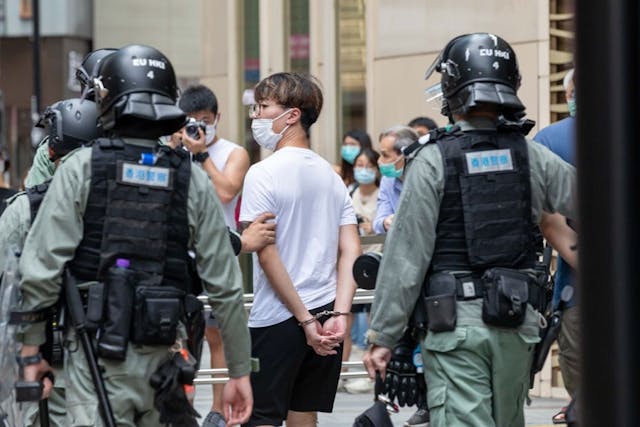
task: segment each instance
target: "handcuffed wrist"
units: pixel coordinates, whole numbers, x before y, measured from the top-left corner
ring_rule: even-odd
[[[315,322],[316,320],[316,318],[312,316],[312,317],[306,320],[300,322],[299,321],[298,326],[305,328],[304,327]]]

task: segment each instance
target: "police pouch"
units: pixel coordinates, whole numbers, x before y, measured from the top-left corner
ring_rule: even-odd
[[[133,295],[134,283],[133,277],[134,272],[128,269],[112,267],[108,271],[105,283],[106,304],[104,305],[105,312],[104,320],[98,336],[98,340],[97,351],[99,356],[107,359],[118,360],[125,360],[131,326],[131,318],[133,306]]]
[[[105,302],[106,299],[105,294],[104,283],[98,282],[91,285],[88,290],[87,297],[87,306],[85,326],[90,330],[97,330],[103,319]]]
[[[457,318],[456,307],[456,301],[457,279],[454,275],[445,272],[431,275],[429,279],[427,297],[425,297],[426,314],[428,325],[428,329],[433,332],[445,332],[455,330]]]
[[[185,293],[179,289],[168,287],[138,286],[135,291],[134,317],[132,327],[132,342],[137,344],[154,345],[170,345],[175,343],[178,324],[183,316],[183,302]]]
[[[484,322],[488,325],[509,328],[517,328],[524,322],[528,300],[529,279],[528,275],[515,270],[500,268],[493,268],[486,271],[482,278],[485,288],[483,300],[482,317]]]

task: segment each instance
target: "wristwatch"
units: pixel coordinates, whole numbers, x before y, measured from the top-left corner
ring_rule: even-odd
[[[209,159],[209,155],[208,151],[202,151],[204,152],[194,153],[192,157],[193,161],[200,163],[203,163],[208,157]]]

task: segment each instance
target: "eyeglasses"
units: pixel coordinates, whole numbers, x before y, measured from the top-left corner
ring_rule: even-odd
[[[249,118],[253,118],[257,117],[260,113],[261,109],[261,106],[258,104],[252,104],[250,105],[249,106]]]
[[[263,108],[267,108],[271,106],[272,105],[259,104],[252,104],[248,106],[249,110],[249,118],[253,119],[260,115]],[[273,105],[277,105],[285,109],[289,107],[279,104],[273,104]]]

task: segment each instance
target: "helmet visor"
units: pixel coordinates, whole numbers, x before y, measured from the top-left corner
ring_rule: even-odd
[[[425,73],[425,78],[423,79],[427,80],[432,76],[435,71],[440,71],[439,67],[443,60],[443,51],[441,51],[432,63],[427,69]]]
[[[441,111],[443,99],[443,95],[441,83],[437,83],[425,89],[425,98],[426,102],[430,109],[437,111],[438,113]]]

